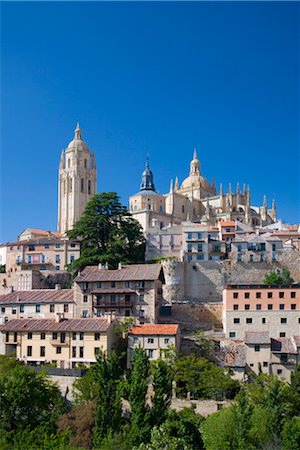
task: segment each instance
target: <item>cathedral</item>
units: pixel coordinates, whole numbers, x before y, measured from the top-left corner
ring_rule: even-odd
[[[143,173],[139,192],[129,198],[129,209],[134,218],[139,221],[145,232],[149,232],[154,227],[162,228],[188,221],[210,225],[216,225],[219,220],[237,220],[253,227],[261,227],[276,222],[276,210],[275,201],[273,200],[271,209],[268,209],[265,196],[261,206],[251,206],[250,188],[244,185],[242,190],[237,186],[234,194],[230,183],[227,193],[223,192],[222,184],[217,195],[214,181],[210,184],[208,180],[202,176],[196,150],[194,150],[193,158],[190,164],[190,174],[180,185],[177,177],[174,185],[171,179],[169,193],[161,194],[156,191],[148,159]]]
[[[87,144],[82,139],[82,132],[78,123],[74,133],[74,139],[68,145],[66,149],[62,151],[59,166],[58,193],[58,230],[61,234],[65,234],[68,230],[72,229],[75,223],[81,216],[89,199],[96,194],[97,178],[95,157],[94,153],[90,151]]]

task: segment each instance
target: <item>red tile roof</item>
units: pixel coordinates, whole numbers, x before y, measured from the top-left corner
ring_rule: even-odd
[[[177,324],[145,324],[143,325],[135,325],[130,329],[129,334],[138,335],[176,335],[178,331],[179,325]]]
[[[103,281],[121,281],[130,280],[134,281],[143,280],[155,280],[159,279],[163,267],[159,264],[138,264],[136,265],[132,265],[124,266],[120,269],[112,270],[104,269],[106,268],[99,269],[98,266],[88,266],[76,277],[75,281],[78,282]]]
[[[16,304],[20,303],[25,304],[48,303],[70,303],[74,302],[74,293],[73,289],[35,289],[37,290],[19,291],[15,291],[11,293],[5,294],[0,295],[0,304]]]
[[[41,319],[14,319],[9,321],[5,324],[0,326],[0,332],[10,332],[33,331],[54,331],[71,332],[80,331],[82,332],[105,331],[109,328],[111,324],[104,319],[98,318],[91,319],[68,319],[57,322],[55,320]]]
[[[221,221],[219,222],[222,227],[225,226],[233,227],[235,226],[235,222],[233,221]]]

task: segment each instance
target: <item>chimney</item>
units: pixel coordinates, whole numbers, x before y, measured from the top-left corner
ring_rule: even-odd
[[[122,265],[120,261],[118,264],[118,270],[122,269]]]
[[[100,262],[98,265],[98,270],[102,270],[103,268],[102,264]]]
[[[18,293],[17,298],[18,303],[20,300],[20,295]]]
[[[61,319],[61,313],[56,313],[55,320],[56,323],[59,323]]]
[[[108,270],[108,262],[106,262],[105,265],[105,270]]]
[[[15,292],[14,291],[14,290],[13,286],[10,286],[9,289],[9,293]]]
[[[61,290],[61,285],[59,284],[55,284],[55,290]]]
[[[106,321],[110,324],[115,320],[115,316],[114,312],[106,312],[104,316]]]

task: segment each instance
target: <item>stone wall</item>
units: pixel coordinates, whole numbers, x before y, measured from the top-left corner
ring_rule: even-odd
[[[187,303],[172,303],[172,314],[168,317],[162,317],[160,321],[162,322],[175,323],[180,323],[183,333],[186,329],[190,330],[209,329],[222,329],[222,321],[223,303],[218,303],[210,304],[208,303],[198,304],[186,302]]]
[[[0,274],[0,294],[6,294],[10,292],[12,287],[14,291],[22,290],[39,289],[54,289],[56,284],[60,284],[62,289],[69,288],[70,283],[71,279],[71,274],[68,272],[56,272],[50,271],[28,270],[18,270],[18,271]]]

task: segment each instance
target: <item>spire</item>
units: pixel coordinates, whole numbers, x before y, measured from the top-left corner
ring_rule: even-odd
[[[232,192],[232,187],[230,182],[229,184],[228,190],[228,194],[230,194],[231,196]]]
[[[244,182],[243,189],[243,195],[246,195],[246,185]]]
[[[199,161],[197,157],[197,152],[195,147],[194,149],[193,160],[191,161],[190,166],[190,175],[199,174],[200,176],[200,165]]]
[[[173,179],[171,179],[170,182],[170,193],[173,193],[174,192],[173,185]]]
[[[237,183],[236,190],[237,195],[240,195],[240,188],[239,183]]]
[[[262,206],[266,208],[267,207],[267,203],[266,194],[264,194],[263,205]]]
[[[146,162],[145,169],[142,174],[142,178],[140,188],[141,191],[146,190],[155,191],[155,188],[153,180],[153,175],[150,169],[149,168],[149,160],[147,156]]]
[[[272,210],[276,211],[274,210],[276,210],[276,206],[275,199],[273,199],[272,202]]]
[[[177,176],[176,175],[175,184],[175,189],[174,189],[176,192],[179,188],[179,181]]]
[[[82,133],[79,122],[77,122],[77,124],[76,128],[74,132],[74,139],[78,140],[82,140]]]
[[[65,169],[65,155],[64,150],[62,150],[60,160],[60,169]]]
[[[220,183],[219,195],[222,196],[223,194],[223,190],[222,183]]]

